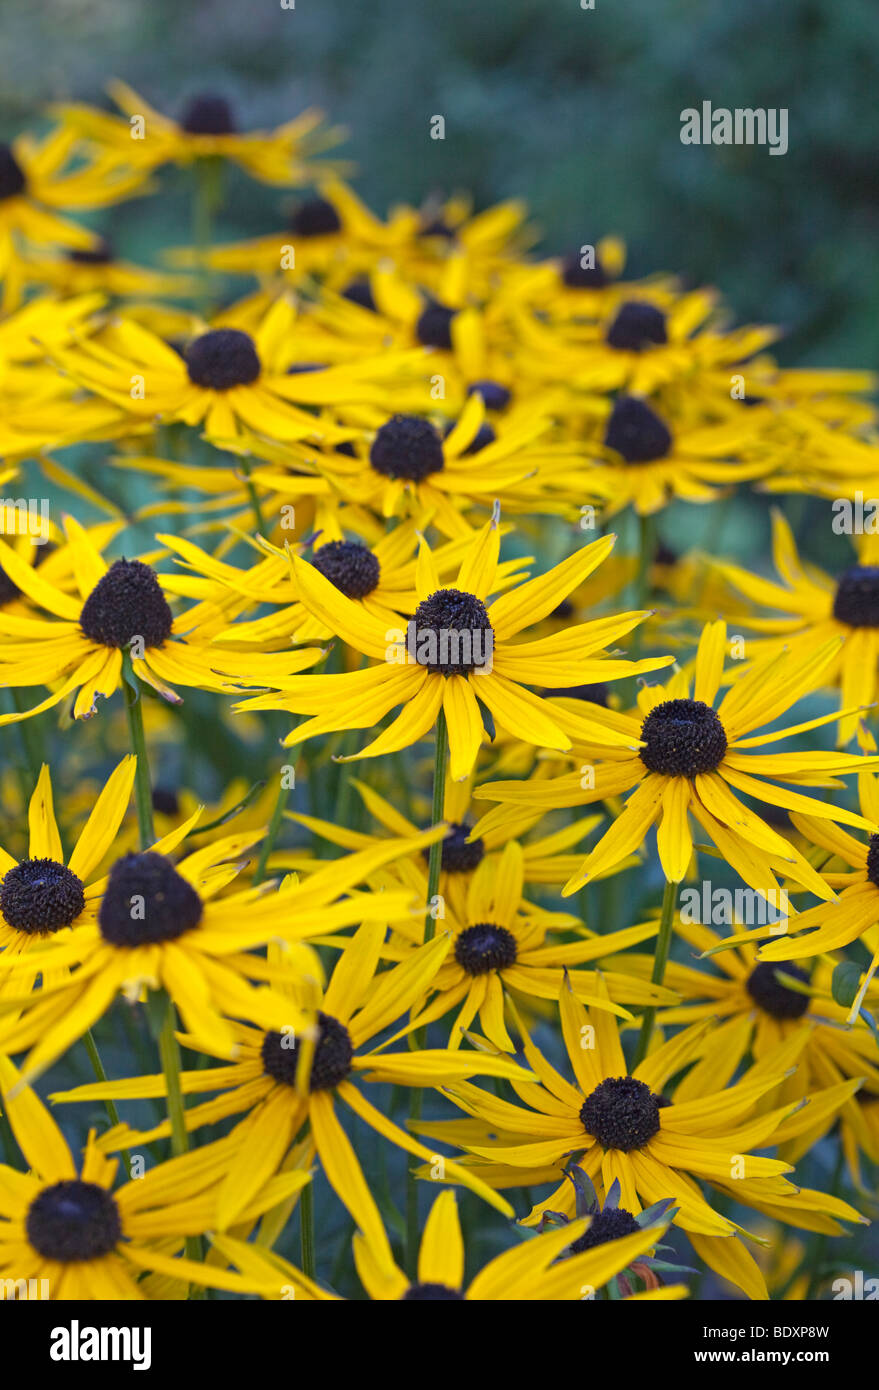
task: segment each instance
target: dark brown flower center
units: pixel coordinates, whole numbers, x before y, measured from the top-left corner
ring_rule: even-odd
[[[74,1179],[61,1181],[43,1189],[30,1205],[25,1222],[25,1231],[29,1244],[43,1259],[66,1263],[96,1260],[110,1254],[122,1238],[122,1224],[118,1206],[112,1194],[94,1183]]]
[[[627,1152],[642,1148],[660,1129],[660,1107],[658,1098],[645,1083],[633,1077],[606,1078],[585,1100],[580,1111],[580,1118],[586,1132],[594,1136],[605,1149],[615,1149]]]
[[[650,770],[671,777],[689,777],[716,770],[727,751],[727,737],[721,721],[714,710],[702,701],[687,699],[673,699],[658,704],[648,715],[642,724],[641,737],[645,745],[639,750],[641,759]]]
[[[173,615],[154,570],[143,562],[120,559],[114,562],[86,599],[80,614],[80,627],[87,638],[100,645],[125,649],[135,638],[141,638],[146,648],[161,647],[172,633]]]
[[[353,1055],[353,1044],[347,1027],[332,1016],[319,1012],[317,1018],[318,1035],[313,1055],[309,1085],[311,1092],[332,1089],[346,1079],[351,1070]],[[295,1087],[299,1055],[299,1043],[293,1034],[283,1034],[272,1031],[264,1035],[261,1054],[265,1074],[290,1087]]]

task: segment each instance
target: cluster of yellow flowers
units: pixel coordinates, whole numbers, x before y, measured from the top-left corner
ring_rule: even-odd
[[[214,1289],[268,1299],[335,1300],[355,1279],[371,1299],[677,1299],[730,1284],[750,1299],[817,1296],[831,1247],[874,1211],[878,1151],[879,763],[872,727],[879,651],[879,557],[869,526],[854,537],[850,568],[831,577],[800,558],[790,521],[773,512],[773,578],[704,552],[658,544],[655,519],[677,501],[722,508],[736,489],[861,502],[878,458],[871,373],[780,368],[769,352],[775,329],[734,325],[718,295],[662,275],[626,280],[624,246],[611,237],[541,261],[525,207],[511,201],[477,214],[462,196],[373,215],[325,153],[341,136],[312,111],[271,132],[244,133],[222,96],[196,96],[175,122],[115,82],[118,116],[71,104],[53,110],[51,133],[0,147],[0,474],[0,674],[4,688],[0,928],[0,1281],[61,1299],[180,1299]],[[63,214],[150,193],[166,163],[186,165],[193,181],[194,245],[166,250],[162,271],[119,260],[107,240]],[[277,233],[225,245],[212,232],[230,163],[267,184],[308,189]],[[52,1104],[102,1101],[108,1116],[76,1158],[34,1084],[69,1084],[68,1057],[92,1061],[95,1083],[49,1092]],[[459,1221],[456,1188],[475,1193],[499,1254],[474,1271]],[[402,1194],[356,1150],[360,1124],[415,1160]],[[315,1194],[351,1214],[340,1255],[314,1234]],[[142,1128],[116,1108],[147,1099],[165,1116]],[[803,1183],[818,1155],[840,1158],[817,1189]],[[108,1080],[97,1045],[129,1064]],[[19,498],[29,469],[51,496]],[[234,276],[251,279],[244,298],[225,294]]]

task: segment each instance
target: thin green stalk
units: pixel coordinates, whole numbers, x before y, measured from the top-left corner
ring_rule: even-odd
[[[659,930],[657,938],[651,978],[653,984],[662,986],[670,949],[672,934],[672,926],[677,896],[677,884],[667,881],[665,886]],[[635,1056],[634,1066],[639,1065],[647,1055],[654,1026],[657,1009],[653,1006],[646,1009],[643,1016],[641,1030]]]
[[[159,1040],[160,1060],[166,1083],[168,1116],[171,1128],[171,1141],[172,1153],[176,1157],[189,1152],[189,1138],[185,1123],[185,1115],[180,1077],[181,1065],[179,1044],[175,1035],[176,1021],[176,1010],[173,999],[167,995],[165,1016]],[[197,1236],[187,1236],[185,1242],[186,1257],[199,1263],[204,1259],[201,1239]],[[200,1286],[192,1285],[189,1296],[196,1299],[205,1297],[205,1291]]]
[[[34,786],[40,775],[42,766],[46,759],[44,731],[39,723],[41,716],[36,716],[31,719],[23,719],[18,722],[18,726],[25,758]],[[27,704],[20,689],[13,687],[11,691],[13,703],[16,711],[20,714],[26,710]]]
[[[638,565],[635,583],[635,608],[642,611],[647,608],[651,594],[650,573],[654,558],[656,542],[656,529],[654,517],[638,515]],[[631,633],[632,659],[639,659],[643,648],[643,622]]]
[[[309,1182],[302,1190],[299,1203],[300,1216],[301,1267],[304,1274],[311,1279],[315,1279],[315,1244],[314,1221],[314,1196],[312,1186]]]
[[[100,1056],[92,1031],[89,1029],[84,1036],[84,1042],[97,1080],[101,1083],[107,1082],[107,1075]],[[108,1097],[103,1103],[112,1127],[119,1126],[120,1119],[115,1102]],[[132,1176],[129,1154],[127,1150],[122,1150],[121,1155],[129,1180],[131,1180]]]
[[[212,274],[206,258],[212,243],[214,215],[220,205],[221,191],[222,161],[216,155],[195,160],[193,169],[192,233],[196,255],[199,284],[198,304],[201,314],[207,319],[211,310],[212,288]]]
[[[278,794],[266,835],[263,841],[253,877],[253,884],[257,885],[264,879],[267,864],[281,826],[290,788],[285,785],[286,776],[283,769],[280,774]]]
[[[241,469],[245,479],[245,484],[252,510],[257,534],[265,537],[269,537],[257,490],[250,478],[251,467],[248,461],[241,459]]]
[[[805,1301],[817,1301],[822,1282],[822,1267],[826,1249],[827,1240],[826,1233],[813,1233],[806,1259],[806,1265],[810,1270],[809,1284],[804,1297]],[[836,1133],[837,1151],[834,1169],[829,1190],[832,1196],[837,1197],[843,1169],[844,1155],[840,1134]]]
[[[153,822],[152,792],[142,713],[142,695],[138,681],[131,668],[130,658],[127,653],[124,658],[123,672],[124,676],[123,685],[131,748],[137,759],[135,779],[135,797],[141,849],[145,850],[155,842]]]
[[[446,770],[448,750],[448,732],[444,712],[441,708],[437,722],[433,782],[432,825],[442,821],[444,803]],[[416,1178],[410,1169],[407,1175],[406,1226],[406,1255],[407,1271],[412,1279],[416,1278],[419,1238],[418,1215],[418,1187]],[[424,930],[425,943],[432,940],[435,933],[435,919],[430,910],[438,892],[442,861],[442,840],[431,845],[429,853],[427,903]],[[410,1104],[410,1124],[417,1124],[421,1117],[422,1107],[422,1091],[417,1087],[412,1089]],[[424,1047],[425,1035],[422,1029],[416,1034],[410,1034],[409,1045],[411,1050],[419,1050]]]

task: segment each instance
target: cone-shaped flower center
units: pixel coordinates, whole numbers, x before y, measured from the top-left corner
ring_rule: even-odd
[[[639,463],[655,461],[666,456],[672,447],[672,437],[666,425],[645,402],[635,397],[623,396],[615,401],[604,437],[605,446],[618,452],[627,463]]]
[[[570,1253],[576,1254],[634,1233],[640,1229],[633,1215],[623,1207],[613,1208],[608,1207],[595,1214],[587,1231],[570,1245]]]
[[[224,328],[209,331],[192,341],[185,349],[184,358],[190,380],[195,384],[204,388],[222,392],[238,386],[251,384],[258,379],[261,369],[260,360],[253,340],[249,334],[238,329]]]
[[[142,562],[121,559],[114,562],[86,599],[80,614],[80,625],[83,632],[92,642],[109,647],[126,648],[135,638],[141,638],[145,648],[161,647],[171,634],[173,615],[153,569]]]
[[[297,237],[308,238],[328,235],[340,232],[342,225],[337,210],[329,200],[321,198],[314,198],[305,201],[296,209],[289,221],[289,228]]]
[[[504,411],[511,402],[511,392],[508,388],[497,382],[489,379],[483,379],[472,383],[468,388],[467,395],[480,394],[487,410]]]
[[[616,349],[638,352],[652,345],[661,345],[667,343],[666,315],[652,303],[632,300],[624,302],[620,307],[606,334],[607,344]]]
[[[365,546],[355,542],[331,541],[315,550],[312,562],[315,568],[348,598],[356,599],[365,597],[376,589],[380,580],[380,564],[375,555]]]
[[[28,1243],[42,1258],[63,1263],[94,1260],[110,1254],[122,1238],[122,1223],[116,1202],[112,1194],[96,1184],[79,1180],[63,1180],[43,1189],[31,1204],[26,1216],[25,1229]]]
[[[493,651],[494,634],[485,604],[477,597],[465,591],[449,588],[437,590],[419,604],[409,625],[410,654],[433,674],[462,675],[490,664]]]
[[[127,854],[113,865],[97,918],[102,935],[107,942],[120,947],[131,947],[174,940],[199,925],[203,912],[203,903],[198,893],[165,856],[153,851]]]
[[[866,867],[868,880],[879,889],[879,834],[874,834],[870,836]]]
[[[459,1291],[442,1284],[425,1282],[411,1285],[401,1297],[401,1301],[464,1301],[464,1295]]]
[[[0,912],[9,926],[29,934],[51,933],[71,925],[86,907],[82,881],[65,866],[49,858],[34,858],[24,860],[7,872],[0,883]]]
[[[879,627],[879,567],[867,566],[854,566],[843,573],[839,579],[833,606],[833,616],[840,622],[852,627]]]
[[[416,416],[397,414],[377,430],[370,452],[370,462],[376,471],[393,479],[420,481],[432,473],[443,471],[444,461],[441,437],[429,421]]]
[[[311,1092],[331,1089],[340,1084],[350,1074],[353,1057],[353,1044],[347,1027],[331,1015],[319,1012],[317,1018],[318,1035],[313,1055],[309,1085]],[[265,1074],[288,1086],[295,1087],[299,1054],[298,1041],[294,1035],[270,1031],[265,1034],[262,1046],[262,1061]]]
[[[476,868],[484,857],[485,847],[482,838],[477,838],[471,842],[467,841],[473,827],[465,823],[451,822],[446,836],[441,845],[441,867],[445,872],[456,873],[466,873]],[[429,848],[422,851],[424,859],[429,861]]]
[[[496,433],[492,425],[485,420],[479,427],[472,440],[462,452],[462,457],[475,455],[496,440]],[[446,433],[446,438],[452,431],[454,426],[450,426]]]
[[[26,178],[10,146],[5,143],[0,143],[0,201],[20,195],[25,191],[26,183]]]
[[[451,326],[455,311],[437,302],[431,302],[421,313],[416,325],[416,337],[423,346],[431,346],[448,350],[452,348]]]
[[[615,1149],[627,1152],[642,1148],[660,1129],[660,1110],[659,1099],[645,1083],[633,1077],[607,1078],[585,1099],[580,1111],[580,1118],[586,1132],[594,1136],[605,1149]]]
[[[344,298],[374,313],[378,311],[369,279],[364,276],[352,280],[342,292]]]
[[[805,971],[789,963],[760,962],[752,970],[746,982],[746,988],[748,993],[761,1010],[779,1020],[791,1020],[801,1018],[806,1012],[810,1003],[810,997],[790,988],[777,978],[778,971],[808,985],[809,977]]]
[[[582,256],[578,250],[569,254],[562,263],[561,276],[563,282],[567,287],[577,289],[600,289],[606,286],[608,282],[608,277],[600,262],[595,258],[592,266],[582,264]]]
[[[517,943],[512,933],[505,928],[491,923],[477,923],[461,932],[455,943],[455,957],[457,962],[468,975],[477,976],[512,966],[517,958]]]
[[[191,98],[184,109],[180,124],[185,132],[196,135],[227,135],[236,133],[236,126],[229,102],[222,96],[212,93],[202,93]]]
[[[645,745],[639,750],[642,761],[652,771],[672,777],[689,777],[716,770],[727,752],[727,737],[722,724],[715,711],[702,701],[687,699],[673,699],[658,704],[648,715],[642,724],[641,737]]]

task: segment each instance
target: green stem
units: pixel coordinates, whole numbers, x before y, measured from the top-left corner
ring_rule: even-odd
[[[185,1122],[185,1115],[180,1076],[181,1066],[179,1045],[175,1035],[176,1021],[176,1010],[173,999],[168,995],[166,1001],[166,1010],[159,1041],[159,1049],[162,1069],[166,1080],[168,1117],[170,1122],[172,1154],[177,1157],[189,1152],[189,1138]],[[187,1236],[185,1240],[186,1258],[200,1263],[203,1259],[203,1249],[200,1236]],[[205,1298],[205,1290],[199,1286],[193,1285],[190,1290],[190,1298]]]
[[[45,741],[42,728],[38,722],[42,716],[36,716],[30,719],[21,719],[18,723],[21,740],[26,762],[35,786],[46,758]],[[19,688],[12,688],[11,692],[14,707],[20,715],[26,710],[27,704]]]
[[[285,785],[286,773],[282,770],[280,774],[278,794],[266,835],[263,841],[253,877],[253,884],[257,885],[264,879],[267,864],[281,825],[290,789]]]
[[[644,611],[648,605],[651,593],[650,572],[653,562],[656,542],[656,525],[653,516],[638,515],[638,565],[635,583],[635,609]],[[631,633],[632,651],[632,660],[639,659],[643,649],[643,622]]]
[[[84,1042],[97,1080],[101,1083],[107,1082],[107,1075],[91,1030],[87,1030],[84,1036]],[[111,1125],[115,1127],[119,1125],[120,1119],[115,1102],[108,1097],[104,1102],[105,1108]],[[129,1154],[127,1150],[122,1150],[121,1155],[129,1180],[131,1180],[132,1176]]]
[[[677,884],[667,881],[665,886],[659,930],[656,944],[651,979],[653,984],[662,985],[670,949],[672,934],[672,925],[677,895]],[[653,1006],[645,1010],[634,1063],[636,1067],[647,1055],[654,1026],[657,1008]]]
[[[249,462],[241,459],[241,469],[244,476],[246,488],[251,505],[257,534],[268,538],[268,533],[258,493],[256,488],[250,477],[251,468]]]
[[[193,165],[194,175],[192,213],[193,235],[199,281],[198,307],[203,317],[207,318],[211,310],[212,288],[212,274],[206,258],[212,242],[213,218],[221,200],[221,184],[222,162],[216,155],[197,159]]]
[[[314,1198],[312,1186],[309,1182],[302,1190],[300,1197],[300,1230],[301,1252],[301,1267],[304,1274],[311,1279],[315,1279],[315,1245],[314,1222]]]
[[[146,851],[155,841],[153,821],[152,792],[142,713],[142,695],[138,681],[131,668],[130,658],[126,652],[123,667],[123,687],[131,748],[136,757],[135,796],[141,849]]]
[[[433,782],[432,825],[442,821],[445,793],[445,785],[448,745],[448,732],[444,712],[441,708],[437,722]],[[419,1239],[418,1206],[418,1186],[413,1171],[407,1172],[406,1217],[406,1265],[410,1278],[416,1279]],[[427,905],[424,928],[424,942],[432,941],[435,933],[435,919],[430,910],[438,892],[442,863],[442,840],[432,843],[429,851]],[[422,1090],[413,1087],[410,1102],[410,1125],[420,1122],[422,1108]],[[410,1035],[409,1042],[410,1049],[416,1051],[423,1048],[426,1040],[424,1029]]]
[[[817,1301],[822,1281],[822,1268],[827,1242],[826,1233],[814,1233],[810,1243],[810,1248],[807,1255],[806,1263],[811,1272],[807,1291],[804,1297],[804,1301]],[[838,1132],[836,1136],[838,1148],[830,1189],[830,1195],[837,1197],[842,1174],[844,1159],[843,1146]]]

